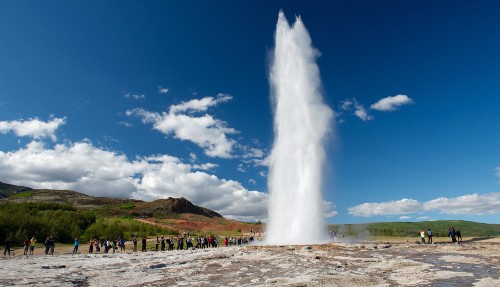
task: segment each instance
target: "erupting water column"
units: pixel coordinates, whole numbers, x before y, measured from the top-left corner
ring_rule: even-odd
[[[282,11],[280,11],[276,29],[274,57],[270,72],[271,96],[275,115],[274,120],[275,140],[270,159],[268,186],[270,194],[269,207],[269,219],[266,231],[266,242],[270,244],[306,244],[323,242],[326,237],[321,187],[322,183],[322,170],[325,158],[324,142],[329,132],[333,112],[323,101],[321,93],[321,84],[318,66],[315,61],[319,53],[313,48],[309,34],[300,18],[290,27]]]

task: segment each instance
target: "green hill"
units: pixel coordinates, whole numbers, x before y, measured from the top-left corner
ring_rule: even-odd
[[[17,195],[18,194],[30,191],[32,189],[27,187],[8,184],[1,182],[0,183],[0,198],[6,198]]]
[[[460,229],[463,237],[495,237],[500,236],[500,224],[490,224],[458,220],[440,220],[436,221],[408,222],[382,222],[362,224],[329,225],[329,229],[343,235],[357,237],[381,236],[394,237],[414,237],[418,236],[418,231],[422,228],[426,231],[429,227],[435,236],[440,237],[444,237],[448,236],[448,229],[452,227]]]

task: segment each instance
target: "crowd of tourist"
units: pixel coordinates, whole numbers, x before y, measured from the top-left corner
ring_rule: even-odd
[[[249,237],[239,236],[222,237],[212,236],[200,236],[196,237],[190,236],[189,230],[181,235],[168,237],[162,236],[158,236],[154,242],[154,252],[163,251],[182,250],[212,248],[218,248],[220,245],[219,240],[222,240],[223,246],[227,247],[244,245],[254,241],[255,232],[251,228]],[[115,239],[107,239],[100,237],[101,238],[90,239],[88,243],[88,254],[97,253],[107,253],[126,252],[126,241],[122,236]],[[140,237],[132,234],[131,244],[132,252],[137,252],[139,240],[141,244],[141,251],[144,252],[148,251],[147,245],[148,241],[146,236]],[[37,240],[34,236],[30,239],[26,238],[24,241],[24,255],[33,255],[34,250],[37,242]],[[45,255],[54,255],[55,241],[51,236],[47,236],[43,243]],[[420,228],[419,233],[421,243],[433,244],[433,235],[432,231],[429,227],[426,231]],[[450,227],[448,231],[448,237],[450,237],[452,242],[458,244],[462,242],[462,236],[459,228]],[[11,242],[7,237],[4,242],[4,255],[10,255],[11,247]],[[73,254],[77,254],[79,250],[80,242],[79,236],[74,239]],[[332,238],[337,236],[336,232],[330,231]]]
[[[462,238],[460,229],[457,228],[456,231],[454,227],[450,227],[448,231],[448,237],[450,237],[452,241],[452,243],[458,243],[458,244],[462,242]],[[426,232],[424,229],[420,229],[419,232],[421,243],[425,244],[426,243],[425,239],[427,235],[427,243],[432,245],[433,241],[433,235],[432,231],[429,227]]]

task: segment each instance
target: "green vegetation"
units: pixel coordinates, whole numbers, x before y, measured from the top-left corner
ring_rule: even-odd
[[[91,238],[98,238],[102,237],[111,239],[121,237],[126,238],[130,238],[134,235],[142,237],[143,236],[172,235],[177,235],[179,234],[178,230],[169,228],[162,228],[158,226],[138,222],[130,218],[100,218],[91,226],[87,229],[82,237],[83,240],[88,240]]]
[[[0,233],[2,237],[9,237],[14,244],[20,244],[27,238],[34,236],[40,241],[44,240],[46,236],[50,235],[54,237],[57,242],[70,242],[75,236],[79,236],[88,227],[95,222],[96,218],[92,212],[77,212],[75,208],[69,205],[58,204],[54,203],[27,203],[11,204],[0,204]]]
[[[12,195],[11,198],[28,198],[32,196],[33,196],[34,192],[32,191],[25,191],[27,192],[23,192],[16,194]]]
[[[119,208],[122,209],[126,210],[134,208],[136,206],[132,203],[127,203],[120,205]]]
[[[102,216],[98,216],[92,211],[84,211],[78,210],[71,205],[67,205],[55,203],[40,203],[6,203],[0,204],[0,240],[3,241],[7,236],[14,245],[21,245],[26,238],[36,237],[39,242],[43,242],[48,235],[52,236],[56,242],[63,243],[71,243],[76,236],[81,237],[82,242],[92,238],[98,238],[103,237],[112,239],[120,237],[129,238],[133,235],[145,236],[160,235],[178,234],[177,230],[169,228],[161,228],[157,226],[141,223],[129,218],[111,218]]]
[[[491,237],[500,236],[500,224],[489,224],[457,220],[442,220],[438,221],[410,222],[383,222],[363,224],[330,225],[329,229],[337,233],[352,237],[384,236],[387,237],[418,237],[418,232],[420,228],[422,228],[427,231],[428,227],[431,229],[435,237],[448,237],[448,228],[452,227],[460,229],[463,237]]]

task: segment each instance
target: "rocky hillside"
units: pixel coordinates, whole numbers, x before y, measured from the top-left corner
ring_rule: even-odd
[[[161,217],[166,215],[185,214],[194,214],[209,217],[222,218],[222,216],[216,212],[193,204],[185,198],[173,198],[161,199],[149,202],[139,200],[118,198],[95,197],[69,190],[32,189],[27,187],[18,186],[2,183],[0,181],[0,202],[47,202],[68,204],[74,206],[78,209],[91,209],[96,208],[101,212],[116,216],[125,215],[153,217]]]

